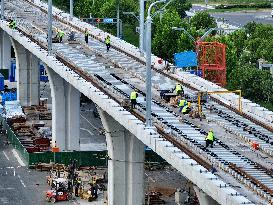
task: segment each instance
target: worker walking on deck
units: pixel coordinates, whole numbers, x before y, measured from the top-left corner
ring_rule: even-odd
[[[107,50],[107,53],[109,51],[110,47],[110,37],[108,34],[106,38],[105,37],[105,42]]]
[[[131,104],[131,108],[134,109],[137,102],[136,100],[138,96],[137,92],[136,91],[132,91],[130,96]]]
[[[10,19],[8,24],[9,28],[14,29],[16,29],[16,21],[12,19]]]
[[[184,93],[183,88],[180,83],[177,83],[175,87],[175,91],[177,95],[179,95],[183,96]]]
[[[212,149],[213,147],[213,143],[215,139],[213,130],[211,129],[210,129],[206,138],[205,137],[206,145],[206,149],[210,144]]]
[[[86,27],[85,29],[85,33],[84,31],[85,37],[85,41],[87,45],[88,43],[88,38],[90,34],[89,33],[88,29]]]
[[[58,29],[57,32],[57,36],[59,39],[59,43],[61,43],[63,38],[65,34],[62,30]]]

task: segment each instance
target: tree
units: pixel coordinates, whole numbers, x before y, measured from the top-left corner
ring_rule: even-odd
[[[210,28],[214,28],[218,26],[217,25],[215,19],[212,17],[206,12],[201,11],[203,12],[198,12],[191,18],[190,23],[190,24],[198,30],[200,29],[204,29],[206,30]]]
[[[180,35],[181,34],[177,31],[172,30],[172,27],[183,27],[183,24],[179,14],[176,11],[172,10],[165,13],[160,23],[159,18],[156,18],[153,23],[153,31],[152,48],[154,53],[162,58],[172,61],[174,52],[177,52],[178,44],[177,46],[177,41]]]
[[[177,11],[177,12],[180,16],[182,18],[186,17],[186,13],[185,11],[189,10],[192,6],[190,2],[187,1],[189,0],[176,0],[172,2],[171,2],[169,6],[168,5],[169,10],[173,10]]]

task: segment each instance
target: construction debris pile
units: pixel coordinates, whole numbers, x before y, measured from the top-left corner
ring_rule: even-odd
[[[51,119],[51,113],[47,110],[46,106],[34,106],[26,107],[22,108],[18,101],[7,101],[4,108],[4,117],[6,117],[7,122],[13,131],[21,145],[26,149],[28,153],[49,151],[51,150],[50,146],[51,136],[51,122],[46,120]]]

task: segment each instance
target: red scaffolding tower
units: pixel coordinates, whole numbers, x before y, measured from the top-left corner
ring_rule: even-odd
[[[197,40],[196,45],[198,60],[198,65],[200,70],[201,68],[202,72],[203,78],[215,83],[221,86],[225,87],[226,83],[226,47],[224,44],[217,42],[204,42],[198,41]]]

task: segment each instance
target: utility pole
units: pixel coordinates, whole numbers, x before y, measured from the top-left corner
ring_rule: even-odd
[[[70,0],[70,20],[72,20],[73,16],[73,3],[74,5],[73,0]]]
[[[120,7],[119,2],[120,4],[119,0],[117,0],[117,36],[119,39],[120,35],[120,27],[119,14],[119,5]]]
[[[52,0],[48,0],[48,55],[51,55],[52,53]]]
[[[145,13],[144,8],[144,1],[146,0],[140,0],[140,10],[139,21],[140,29],[139,44],[140,52],[143,52],[144,51],[143,47],[144,41],[144,11]]]

